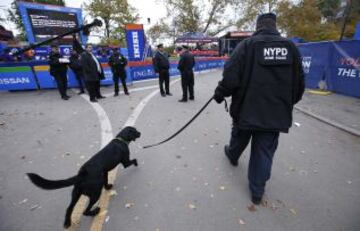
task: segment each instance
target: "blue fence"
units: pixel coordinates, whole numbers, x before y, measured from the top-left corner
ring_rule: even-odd
[[[318,88],[319,81],[324,80],[327,84],[328,90],[346,95],[360,98],[360,40],[351,40],[353,41],[329,42],[310,43],[302,44],[298,46],[302,56],[302,62],[305,74],[306,87],[311,88]]]

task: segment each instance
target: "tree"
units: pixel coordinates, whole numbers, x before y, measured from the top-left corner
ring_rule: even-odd
[[[330,21],[323,21],[322,18],[324,18],[320,9],[318,8],[316,0],[301,0],[297,5],[289,1],[284,1],[279,4],[278,9],[278,24],[281,29],[286,33],[288,37],[300,37],[308,41],[333,40],[338,39],[340,32],[335,23]]]
[[[161,34],[161,38],[173,38],[173,39],[186,32],[201,32],[213,36],[218,34],[233,25],[235,25],[235,21],[230,19],[227,17],[226,10],[237,1],[241,0],[208,0],[206,4],[205,2],[200,0],[161,0],[164,4],[167,10],[167,17],[162,19],[161,22],[149,29],[148,34],[150,38],[154,38],[153,41],[158,41]]]
[[[102,39],[102,43],[109,44],[124,44],[125,40],[125,25],[129,23],[135,23],[139,17],[136,13],[135,9],[128,4],[127,0],[92,0],[89,4],[85,4],[85,8],[89,13],[89,15],[95,18],[101,18],[104,23],[105,27],[104,34]]]
[[[17,29],[20,33],[17,37],[21,40],[26,40],[25,28],[24,28],[22,20],[20,13],[16,4],[17,1],[15,0],[11,3],[11,8],[7,11],[8,15],[8,18],[7,18],[10,22],[14,23]],[[65,6],[65,4],[64,0],[22,0],[25,2],[29,2],[46,4],[62,6]]]

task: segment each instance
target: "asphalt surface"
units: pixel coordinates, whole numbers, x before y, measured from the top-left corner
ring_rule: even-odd
[[[172,96],[164,98],[157,94],[149,100],[135,122],[135,126],[142,134],[140,139],[130,144],[131,156],[138,159],[139,167],[120,168],[113,189],[118,193],[111,198],[102,230],[160,230],[212,230],[314,230],[355,231],[360,229],[360,154],[360,138],[294,110],[294,125],[288,134],[281,134],[278,150],[275,155],[271,180],[267,183],[265,202],[252,211],[247,178],[247,166],[249,158],[249,148],[243,153],[238,167],[231,167],[223,153],[223,146],[229,142],[231,121],[223,106],[213,102],[184,132],[170,142],[154,148],[143,149],[139,146],[158,142],[169,136],[189,120],[211,96],[215,87],[221,76],[221,71],[196,75],[195,102],[182,103],[176,102],[181,96],[180,81],[171,86]],[[121,129],[142,100],[157,89],[157,81],[134,83],[129,89],[137,89],[128,96],[122,95],[116,98],[112,96],[112,87],[104,87],[101,91],[109,96],[98,103],[106,113],[111,125],[112,131],[102,131],[98,116],[91,104],[71,90],[72,99],[62,102],[56,90],[0,93],[0,230],[38,230],[61,230],[65,212],[70,200],[71,187],[52,191],[41,190],[30,183],[25,176],[25,172],[35,172],[49,179],[62,179],[76,174],[79,166],[100,149],[103,135],[110,132],[114,135]],[[359,119],[359,107],[351,107],[349,118],[338,112],[332,120],[349,121],[349,126],[358,127]],[[311,98],[307,94],[300,106],[309,108],[317,102],[325,108],[317,108],[319,113],[328,110],[326,105],[331,105],[329,98]],[[82,216],[78,230],[89,230],[94,219]],[[357,105],[357,100],[349,97],[350,106]],[[341,99],[336,105],[341,110]]]

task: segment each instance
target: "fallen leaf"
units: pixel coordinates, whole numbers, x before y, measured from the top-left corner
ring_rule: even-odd
[[[298,214],[297,213],[295,209],[292,208],[288,210],[294,215]]]
[[[205,181],[204,185],[207,186],[210,184],[206,182]]]
[[[221,191],[225,191],[226,189],[226,187],[225,186],[221,186],[219,187]]]
[[[111,190],[109,194],[110,196],[114,196],[118,195],[116,191],[117,190]]]
[[[33,204],[30,208],[31,211],[33,211],[41,207],[37,204],[34,205]]]
[[[188,204],[188,207],[193,210],[197,209],[196,208],[196,206],[192,204]]]
[[[291,166],[289,168],[290,171],[295,171],[296,170],[295,167]]]
[[[29,200],[27,198],[23,200],[18,203],[19,204],[23,204],[27,202]]]
[[[130,208],[134,206],[136,204],[132,203],[128,203],[124,206],[127,208]]]
[[[264,207],[268,207],[268,200],[264,199],[261,201],[261,205]]]
[[[294,122],[294,124],[295,126],[300,127],[300,123],[296,122]]]
[[[109,220],[110,218],[108,215],[105,219],[106,224]]]
[[[270,208],[274,211],[275,211],[280,207],[276,206],[273,202]]]
[[[239,224],[244,225],[245,225],[245,222],[241,219],[239,219]]]
[[[251,205],[247,207],[250,212],[254,212],[257,211],[257,210],[254,204],[251,204]]]

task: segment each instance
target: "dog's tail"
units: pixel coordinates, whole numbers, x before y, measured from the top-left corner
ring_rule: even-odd
[[[57,189],[61,188],[68,187],[75,184],[77,180],[78,176],[74,176],[67,179],[61,180],[49,180],[42,177],[34,173],[27,173],[28,176],[32,182],[33,183],[37,186],[43,189],[50,190]]]

